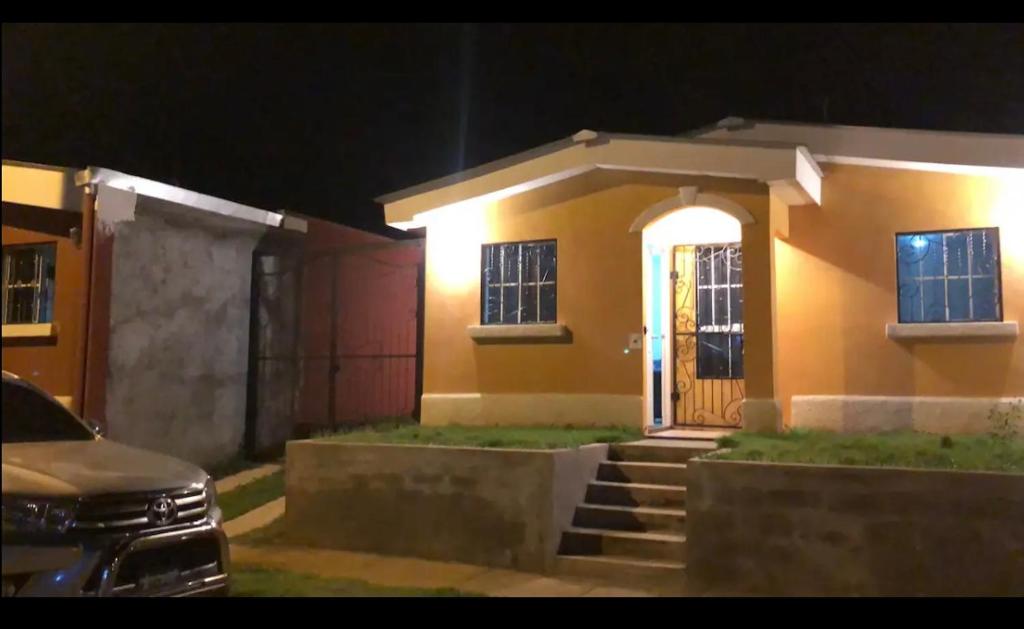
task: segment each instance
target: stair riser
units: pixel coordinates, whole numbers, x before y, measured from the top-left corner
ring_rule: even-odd
[[[625,485],[621,486],[607,486],[590,484],[587,489],[585,502],[595,504],[673,508],[684,508],[686,501],[686,492],[672,489],[651,488]]]
[[[711,452],[707,449],[664,446],[647,446],[624,444],[614,444],[609,447],[608,459],[612,461],[684,463],[693,457]]]
[[[686,467],[670,467],[635,465],[622,465],[618,462],[609,461],[601,464],[598,470],[597,479],[602,481],[632,483],[641,483],[682,486],[686,485]]]
[[[673,567],[619,564],[607,564],[591,562],[581,558],[566,556],[560,556],[555,559],[554,574],[598,580],[611,584],[629,587],[676,585],[680,588],[685,581],[685,569]]]
[[[594,528],[643,532],[658,531],[677,533],[685,533],[685,516],[666,514],[641,513],[595,508],[584,505],[580,505],[576,510],[573,522],[574,526],[586,528]]]
[[[624,538],[606,535],[568,531],[563,534],[559,554],[578,555],[609,555],[633,557],[658,560],[685,562],[686,542],[667,541],[654,539]]]

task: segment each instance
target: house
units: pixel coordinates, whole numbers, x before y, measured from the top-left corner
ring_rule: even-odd
[[[844,430],[909,429],[945,432],[984,431],[989,410],[1024,395],[1024,348],[1017,323],[1024,313],[1024,136],[787,123],[728,118],[715,125],[672,138],[582,131],[572,137],[379,198],[388,224],[401,229],[427,229],[422,424],[609,424],[643,426],[651,433],[676,427],[714,427],[777,430],[785,426]]]
[[[415,405],[417,326],[416,276],[422,253],[416,240],[390,251],[391,239],[317,219],[256,208],[103,168],[76,169],[3,161],[3,368],[31,380],[87,419],[104,426],[110,438],[210,465],[235,457],[243,447],[250,453],[278,449],[304,420],[332,424],[301,405],[333,375],[338,419],[349,419],[345,412],[412,414]],[[402,335],[401,352],[414,355],[401,364],[409,374],[401,400],[390,388],[386,405],[380,382],[387,372],[375,361],[364,361],[343,371],[327,359],[345,338],[374,339]],[[402,273],[371,277],[372,291],[352,280],[331,289],[330,275],[345,277],[337,258],[356,259],[368,247]],[[398,322],[378,315],[383,302],[398,303],[413,313]],[[355,316],[356,304],[374,303],[376,320]],[[331,295],[345,308],[324,308]],[[331,334],[332,324],[345,328],[344,334]],[[371,385],[351,386],[359,378],[368,379]],[[383,354],[391,348],[369,348]],[[293,273],[307,265],[307,274]]]

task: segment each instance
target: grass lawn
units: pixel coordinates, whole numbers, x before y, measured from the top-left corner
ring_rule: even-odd
[[[572,448],[594,443],[612,443],[642,439],[642,431],[638,429],[611,427],[475,427],[453,425],[449,426],[425,427],[417,425],[388,425],[367,428],[320,437],[325,440],[354,443],[409,444],[494,448],[547,449]]]
[[[283,469],[218,495],[218,502],[223,512],[224,521],[229,521],[249,511],[278,498],[284,495],[285,486]]]
[[[986,435],[961,435],[945,437],[938,435],[910,432],[900,432],[865,434],[846,434],[821,431],[794,430],[783,434],[758,434],[738,432],[719,440],[719,445],[730,450],[707,455],[707,458],[735,460],[844,465],[999,471],[1024,473],[1024,439],[1001,439]]]
[[[326,578],[284,571],[240,566],[231,571],[231,596],[236,597],[443,597],[482,596],[478,594],[467,593],[451,588],[429,589],[402,587],[388,587],[375,585],[359,580]]]

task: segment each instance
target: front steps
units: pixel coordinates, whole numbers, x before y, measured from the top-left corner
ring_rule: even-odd
[[[677,592],[683,587],[686,556],[685,522],[686,516],[686,461],[692,457],[716,449],[711,441],[644,440],[639,442],[609,445],[608,460],[600,464],[596,479],[589,483],[583,503],[578,505],[570,528],[564,531],[554,569],[559,574],[603,579],[622,585],[632,584],[658,588],[668,592]]]

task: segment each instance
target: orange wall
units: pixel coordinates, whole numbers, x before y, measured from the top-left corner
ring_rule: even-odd
[[[2,242],[4,246],[17,244],[56,243],[56,270],[53,323],[58,327],[56,339],[13,338],[3,339],[2,360],[3,369],[14,373],[36,384],[54,396],[74,396],[77,375],[77,355],[84,295],[82,268],[84,264],[83,252],[66,236],[70,227],[80,224],[81,215],[63,211],[32,208],[34,227],[40,231],[17,228],[4,224],[2,230]],[[4,205],[4,222],[8,222],[18,210]]]
[[[897,341],[886,338],[885,324],[897,322],[895,232],[991,227],[1000,227],[1004,321],[1024,320],[1024,182],[926,172],[825,164],[821,207],[791,208],[789,241],[776,241],[778,338],[777,372],[778,394],[788,418],[791,395],[814,394],[987,397],[1024,395],[1024,340],[1012,340],[961,340]]]
[[[624,352],[630,334],[643,332],[641,234],[628,232],[632,221],[647,207],[676,194],[681,186],[698,185],[702,190],[732,199],[767,221],[767,188],[760,184],[723,179],[596,171],[500,202],[481,211],[453,212],[427,225],[424,393],[592,393],[642,395],[643,387],[642,351]],[[468,335],[467,326],[480,324],[480,281],[481,243],[557,239],[557,321],[569,326],[573,342],[566,344],[476,344]]]

